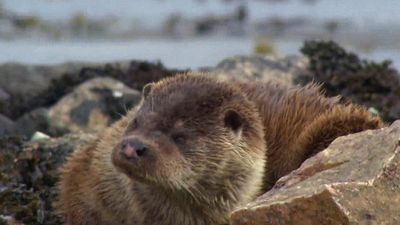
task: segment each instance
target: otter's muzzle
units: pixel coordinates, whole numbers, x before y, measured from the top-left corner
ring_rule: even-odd
[[[129,160],[138,160],[142,157],[145,156],[149,149],[149,147],[137,138],[125,138],[122,142],[121,144],[120,155],[125,158]]]

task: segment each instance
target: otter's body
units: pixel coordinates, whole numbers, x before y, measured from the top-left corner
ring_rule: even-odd
[[[59,208],[65,219],[67,224],[122,224],[153,225],[157,224],[190,225],[223,224],[228,222],[229,213],[237,207],[250,201],[258,195],[272,187],[278,178],[297,168],[305,159],[326,147],[332,141],[339,136],[380,127],[381,123],[379,119],[371,117],[363,108],[351,105],[339,105],[336,98],[324,98],[317,87],[312,85],[302,88],[291,88],[270,83],[261,84],[251,83],[226,83],[201,75],[179,75],[145,87],[142,102],[122,119],[104,132],[92,143],[82,148],[77,149],[64,167],[60,190]]]

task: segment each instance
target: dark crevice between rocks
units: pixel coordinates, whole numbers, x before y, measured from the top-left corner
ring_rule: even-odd
[[[380,116],[387,122],[391,122],[400,117],[400,75],[392,66],[390,61],[384,61],[380,63],[361,59],[355,54],[347,51],[332,41],[306,41],[301,51],[309,60],[309,73],[296,77],[295,82],[299,84],[304,85],[312,81],[320,83],[328,96],[334,96],[341,95],[343,102],[352,102],[363,105],[367,107],[372,107],[378,110]]]

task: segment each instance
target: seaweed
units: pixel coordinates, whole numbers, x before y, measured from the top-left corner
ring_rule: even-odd
[[[3,218],[10,218],[10,220],[19,222],[27,225],[32,224],[49,225],[62,224],[62,219],[57,215],[53,206],[55,198],[57,200],[57,191],[56,184],[59,179],[59,167],[64,163],[66,158],[73,150],[77,145],[85,143],[88,139],[86,136],[78,135],[69,135],[65,137],[57,139],[49,139],[42,141],[26,142],[18,136],[0,138],[0,223],[6,224],[10,222]]]
[[[341,95],[343,102],[352,102],[376,109],[384,121],[391,122],[400,118],[400,78],[399,74],[392,66],[391,61],[387,60],[379,63],[363,59],[351,52],[348,52],[333,41],[306,41],[300,51],[309,59],[309,73],[298,76],[295,80],[298,84],[304,85],[309,82],[313,81],[322,84],[322,86],[328,96],[334,96]]]

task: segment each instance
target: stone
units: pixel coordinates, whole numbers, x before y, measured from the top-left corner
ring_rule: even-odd
[[[5,91],[1,88],[0,89],[0,99],[1,101],[5,101],[9,99],[10,97],[10,95]]]
[[[35,95],[46,88],[47,88],[51,80],[57,78],[61,77],[64,73],[77,73],[82,67],[92,65],[87,63],[67,63],[56,65],[29,65],[18,63],[6,63],[1,65],[0,66],[0,89],[12,95],[28,95],[30,96]]]
[[[109,78],[95,78],[85,82],[78,86],[70,93],[61,98],[56,104],[48,108],[37,108],[19,117],[15,122],[5,117],[0,117],[0,124],[5,124],[4,128],[0,128],[0,134],[22,135],[30,139],[37,131],[53,137],[59,137],[68,133],[81,131],[90,132],[97,132],[107,127],[112,123],[120,118],[129,109],[139,102],[141,96],[140,92],[129,88],[119,81]]]
[[[0,136],[3,135],[7,134],[12,130],[14,126],[14,122],[12,120],[5,116],[1,114],[0,115]]]
[[[49,116],[49,111],[45,108],[38,108],[25,114],[15,121],[13,129],[8,133],[14,135],[21,135],[31,139],[35,132],[41,132],[47,134],[51,136],[61,136],[69,131],[68,130],[54,123]]]
[[[48,139],[51,137],[46,134],[39,131],[38,131],[36,132],[32,135],[31,141],[36,141]]]
[[[300,224],[400,224],[400,119],[389,127],[378,130],[370,130],[359,133],[337,138],[327,149],[308,159],[296,170],[286,176],[281,178],[271,190],[245,206],[234,211],[231,216],[231,225]]]
[[[308,63],[306,59],[302,57],[290,56],[286,57],[256,56],[238,56],[234,57],[228,58],[221,62],[213,69],[209,72],[223,80],[231,80],[252,81],[256,80],[267,81],[273,80],[273,81],[291,85],[293,84],[296,77],[303,73],[308,68]]]
[[[109,77],[122,82],[132,89],[141,90],[143,86],[150,82],[154,82],[166,77],[174,75],[185,71],[165,68],[160,62],[154,63],[143,61],[122,61],[103,64],[86,64],[82,62],[71,63],[49,66],[35,66],[19,64],[8,64],[0,65],[0,113],[15,121],[24,114],[41,107],[49,107],[53,105],[60,99],[72,91],[79,85],[88,80],[100,77]]]
[[[49,115],[50,119],[56,127],[62,127],[72,132],[82,131],[89,132],[96,132],[104,129],[117,120],[129,109],[140,101],[141,95],[139,91],[131,89],[126,86],[121,82],[110,78],[94,78],[83,83],[72,92],[62,98],[53,106],[49,110]]]

